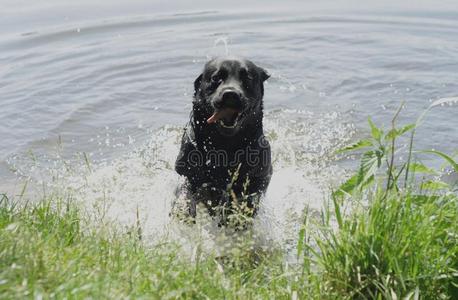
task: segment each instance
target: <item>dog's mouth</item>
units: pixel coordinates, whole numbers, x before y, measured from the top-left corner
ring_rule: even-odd
[[[216,123],[222,127],[225,128],[232,129],[236,127],[240,118],[240,111],[232,108],[222,108],[224,109],[217,110],[207,119],[207,123],[209,124]]]

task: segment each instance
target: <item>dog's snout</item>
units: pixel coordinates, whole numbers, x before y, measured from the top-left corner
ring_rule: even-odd
[[[239,93],[238,93],[234,91],[228,91],[224,92],[222,97],[223,102],[235,102],[240,101],[240,97]]]
[[[243,105],[242,98],[239,92],[238,92],[234,90],[227,90],[222,93],[220,98],[214,103],[215,107],[219,109],[224,108],[231,108],[239,110],[243,110]]]

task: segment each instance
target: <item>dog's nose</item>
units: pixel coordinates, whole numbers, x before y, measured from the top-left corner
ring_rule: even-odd
[[[232,90],[228,90],[228,91],[223,92],[220,103],[218,103],[221,108],[231,108],[235,109],[240,110],[243,108],[243,103],[242,103],[240,94],[236,91]]]
[[[233,91],[225,91],[223,94],[222,99],[223,97],[223,102],[227,102],[236,101],[240,100],[240,96],[237,92]]]

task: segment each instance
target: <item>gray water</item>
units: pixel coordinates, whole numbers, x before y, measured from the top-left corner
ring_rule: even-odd
[[[292,1],[230,1],[219,3],[212,1],[170,1],[165,4],[158,1],[45,1],[0,1],[0,187],[12,195],[19,194],[25,181],[45,192],[58,186],[68,189],[95,207],[103,206],[114,220],[128,224],[135,219],[139,207],[145,224],[152,232],[168,223],[168,212],[175,188],[181,181],[171,168],[178,149],[181,127],[188,119],[191,107],[192,85],[207,58],[227,54],[247,57],[268,70],[272,76],[265,87],[266,129],[273,148],[275,174],[264,203],[279,235],[283,238],[286,226],[296,226],[289,221],[307,205],[319,208],[329,188],[339,182],[357,162],[335,160],[331,154],[336,148],[367,134],[367,118],[371,116],[375,123],[388,127],[395,111],[402,101],[406,103],[399,122],[413,122],[435,99],[458,96],[458,5],[453,1],[377,2]],[[433,108],[418,132],[417,148],[441,150],[450,153],[458,149],[458,108],[454,106]],[[441,161],[425,158],[428,164],[438,166]]]

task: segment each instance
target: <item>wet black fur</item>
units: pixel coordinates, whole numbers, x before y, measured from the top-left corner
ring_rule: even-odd
[[[195,204],[202,201],[209,210],[210,214],[215,214],[217,207],[223,207],[230,208],[235,201],[239,204],[245,203],[251,209],[250,216],[255,214],[260,198],[265,192],[269,184],[272,172],[270,146],[264,137],[263,128],[263,108],[264,82],[269,76],[264,70],[248,60],[231,58],[217,58],[208,62],[205,66],[202,74],[197,77],[194,84],[195,91],[190,121],[185,129],[175,167],[177,173],[186,177],[186,188],[190,197],[189,212],[191,216],[195,216]],[[207,124],[207,119],[213,114],[215,105],[221,100],[221,87],[232,88],[234,85],[239,91],[243,120],[237,129],[226,134],[223,129],[216,124]],[[208,153],[226,153],[227,161],[213,157]],[[258,161],[252,158],[258,156]],[[199,156],[204,159],[198,161]]]

